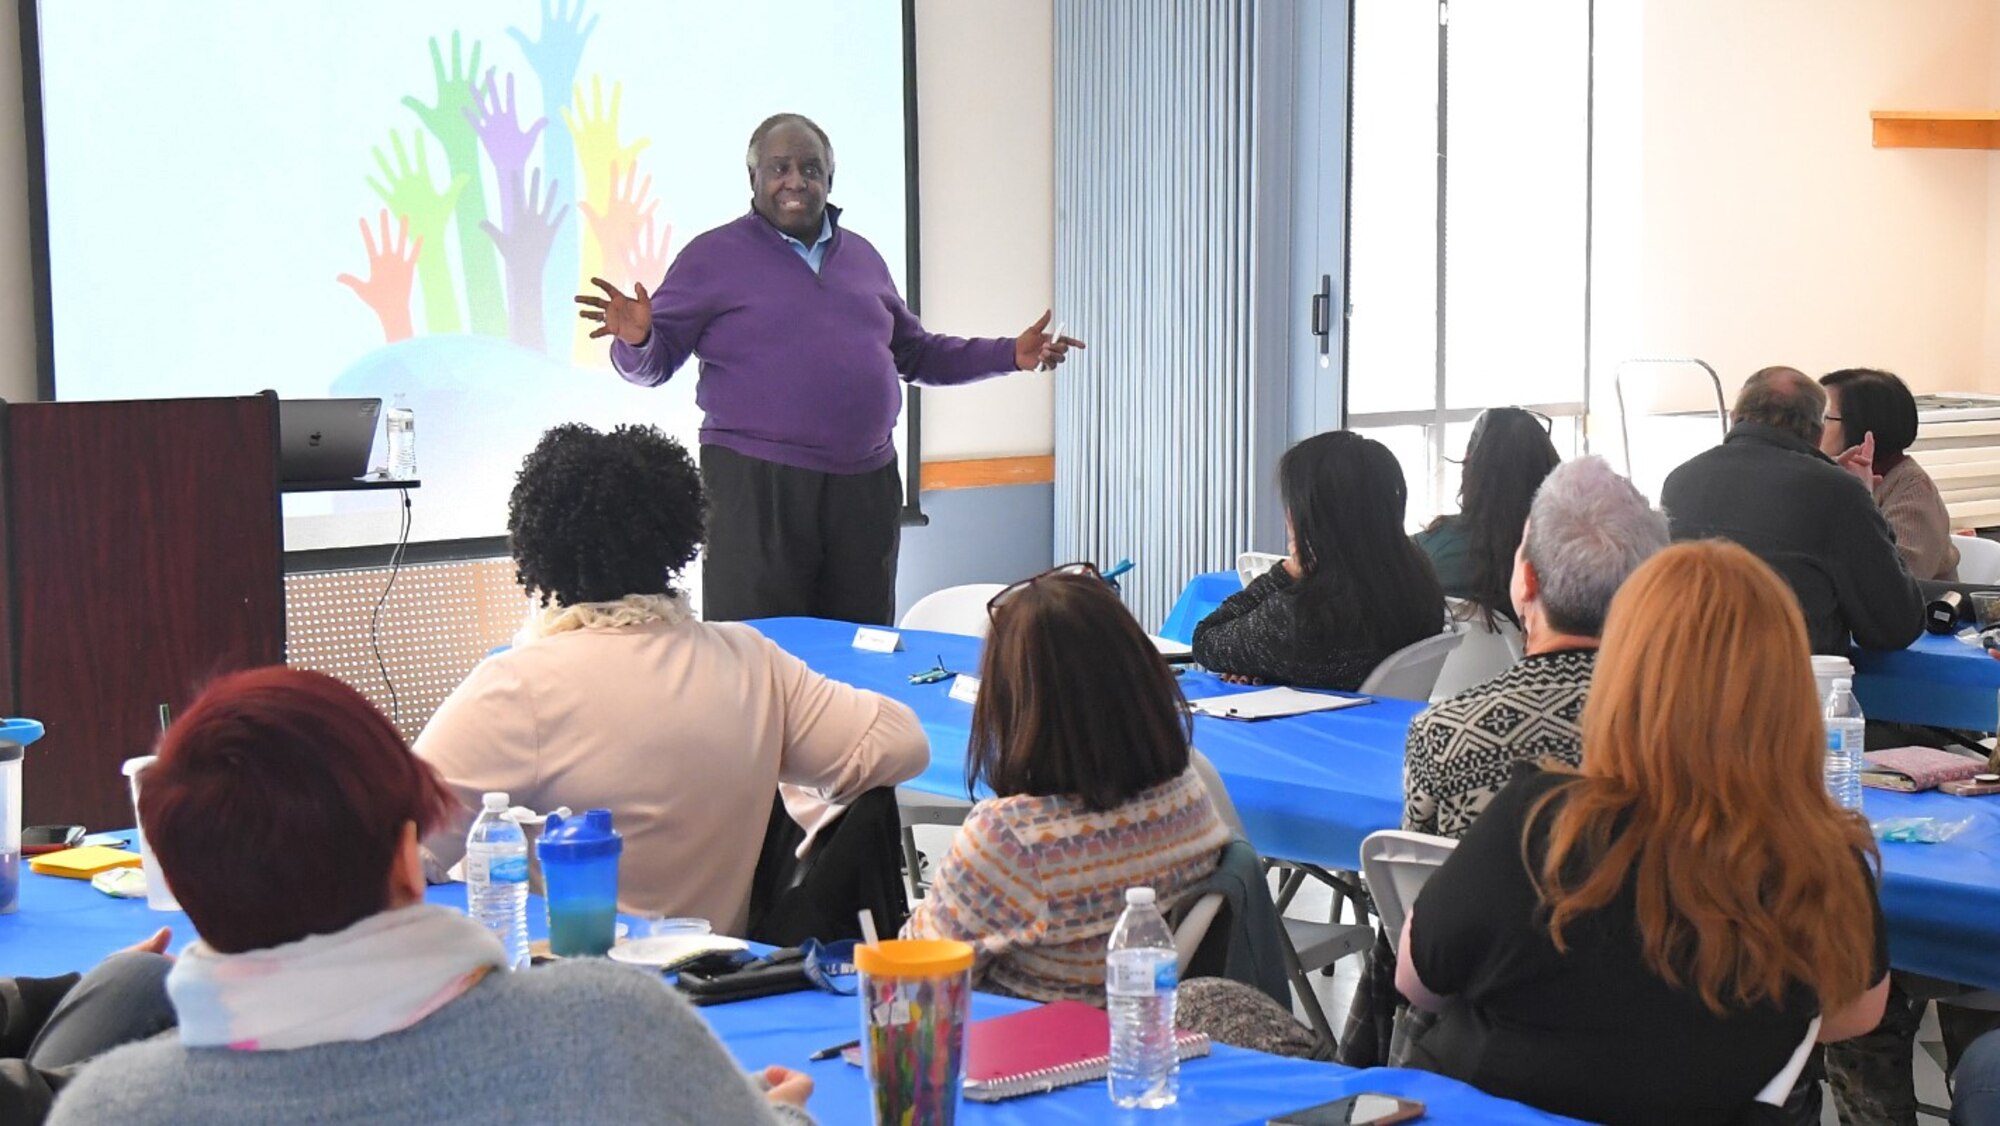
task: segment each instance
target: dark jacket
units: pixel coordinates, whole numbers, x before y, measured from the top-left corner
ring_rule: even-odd
[[[1299,620],[1296,582],[1282,564],[1253,580],[1244,590],[1228,598],[1196,626],[1192,639],[1192,652],[1197,662],[1213,672],[1244,676],[1275,684],[1354,691],[1391,651],[1368,646],[1359,636],[1359,623],[1351,620],[1338,635],[1306,628]]]
[[[1903,649],[1922,634],[1924,599],[1897,552],[1893,534],[1866,487],[1808,442],[1770,425],[1743,421],[1731,430],[1722,446],[1701,453],[1668,475],[1660,497],[1675,541],[1718,537],[1736,542],[1760,557],[1792,586],[1801,607],[1813,653],[1845,656],[1852,641],[1870,649]]]
[[[1284,962],[1280,920],[1257,852],[1239,837],[1223,848],[1214,874],[1186,890],[1176,905],[1173,922],[1177,926],[1186,912],[1207,894],[1220,894],[1225,902],[1202,943],[1197,948],[1183,977],[1217,976],[1254,986],[1290,1011],[1290,986]]]

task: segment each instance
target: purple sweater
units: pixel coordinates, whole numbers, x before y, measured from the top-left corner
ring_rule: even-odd
[[[1016,369],[1013,339],[966,339],[928,333],[903,302],[880,255],[869,242],[839,226],[838,209],[829,207],[834,232],[817,275],[774,227],[754,212],[697,236],[679,254],[651,299],[653,332],[642,348],[615,341],[610,352],[616,369],[629,382],[653,387],[668,380],[692,353],[701,359],[695,399],[705,414],[699,439],[756,458],[828,473],[863,473],[882,467],[894,457],[891,434],[902,407],[898,376],[923,384],[951,386]]]

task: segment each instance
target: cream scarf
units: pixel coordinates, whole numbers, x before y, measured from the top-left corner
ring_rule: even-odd
[[[523,645],[538,639],[560,633],[583,629],[603,629],[638,625],[659,621],[674,626],[691,619],[692,614],[683,595],[634,594],[615,601],[542,606],[532,609],[526,621],[514,638],[514,645]]]
[[[224,1047],[241,1050],[288,1050],[329,1043],[364,1041],[413,1026],[465,992],[486,973],[506,966],[504,950],[492,932],[458,911],[438,905],[417,904],[372,915],[337,933],[313,936],[275,948],[223,955],[199,941],[182,952],[167,978],[167,990],[178,1015],[180,1042],[189,1047]]]

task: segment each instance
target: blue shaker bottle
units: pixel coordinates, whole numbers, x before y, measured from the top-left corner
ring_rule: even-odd
[[[558,957],[603,956],[614,942],[619,863],[623,839],[613,828],[610,810],[592,809],[579,816],[550,815],[536,846],[545,884],[551,952]]]

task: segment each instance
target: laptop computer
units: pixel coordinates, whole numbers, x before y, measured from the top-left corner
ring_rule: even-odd
[[[282,483],[344,481],[366,475],[382,406],[381,398],[279,400],[279,476]]]

